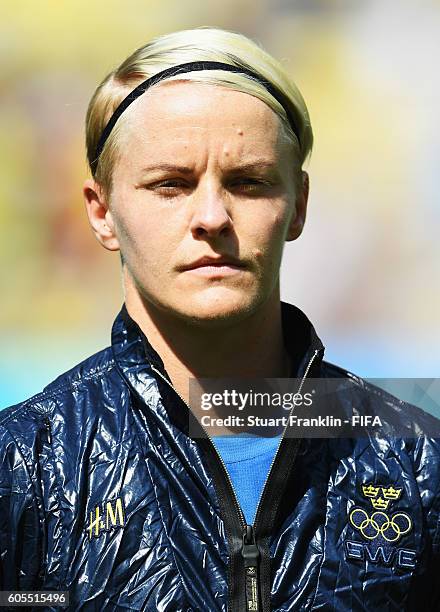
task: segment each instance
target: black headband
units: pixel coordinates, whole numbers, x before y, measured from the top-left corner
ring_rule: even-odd
[[[234,65],[221,62],[211,61],[196,61],[173,66],[157,73],[141,83],[123,99],[114,112],[104,129],[98,142],[93,159],[89,161],[94,176],[96,171],[100,155],[109,136],[118,119],[131,103],[141,95],[149,88],[162,80],[182,73],[206,70],[223,70],[236,73],[242,73],[253,78],[265,87],[268,92],[281,104],[285,111],[290,125],[301,146],[299,131],[294,117],[289,107],[289,100],[281,91],[256,72],[243,67],[239,67]]]

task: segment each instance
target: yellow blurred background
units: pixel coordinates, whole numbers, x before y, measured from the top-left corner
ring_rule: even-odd
[[[327,348],[327,359],[367,377],[438,377],[440,362],[439,208],[437,190],[440,147],[439,113],[440,87],[437,64],[440,53],[440,2],[436,1],[253,0],[224,0],[220,3],[176,0],[35,0],[2,4],[0,31],[0,245],[2,284],[0,319],[0,408],[30,396],[67,368],[108,344],[111,324],[122,303],[119,257],[100,248],[87,224],[80,187],[87,173],[83,140],[85,109],[97,83],[132,51],[160,33],[205,25],[224,27],[252,36],[283,63],[305,96],[315,134],[315,147],[309,165],[311,192],[306,230],[298,241],[287,245],[281,274],[282,297],[305,310]]]

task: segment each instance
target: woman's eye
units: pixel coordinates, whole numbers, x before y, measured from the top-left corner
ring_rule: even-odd
[[[251,192],[257,192],[266,189],[272,185],[266,180],[249,177],[243,177],[233,182],[232,186],[242,191]]]
[[[184,186],[183,185],[182,181],[174,180],[167,180],[165,181],[161,181],[154,186],[158,187],[173,188]]]
[[[175,179],[165,179],[145,185],[146,189],[160,196],[168,198],[176,197],[186,192],[191,186],[188,182],[182,179],[177,178]],[[231,181],[228,188],[238,193],[244,193],[257,196],[264,193],[273,184],[269,181],[264,179],[252,177],[240,177]]]
[[[153,191],[161,195],[172,197],[176,195],[187,187],[187,184],[183,181],[176,179],[166,179],[147,186],[148,189]]]

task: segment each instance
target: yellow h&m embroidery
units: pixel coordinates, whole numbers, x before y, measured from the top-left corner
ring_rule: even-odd
[[[102,503],[89,512],[89,523],[86,529],[88,533],[89,539],[96,538],[100,536],[103,532],[107,532],[113,529],[125,526],[125,508],[121,497],[119,497],[114,500],[109,500]]]

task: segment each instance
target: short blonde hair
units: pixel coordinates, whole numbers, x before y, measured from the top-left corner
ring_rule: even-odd
[[[170,77],[165,80],[186,80],[223,86],[255,96],[267,104],[279,117],[285,133],[294,146],[296,160],[299,171],[312,149],[313,135],[307,108],[301,93],[286,73],[280,63],[253,41],[241,34],[216,28],[201,27],[195,29],[178,31],[158,37],[135,51],[117,68],[108,75],[97,88],[89,104],[86,119],[86,144],[88,161],[91,169],[97,146],[105,126],[119,104],[138,84],[165,69],[182,63],[198,61],[215,61],[227,63],[259,73],[271,84],[283,93],[289,106],[289,111],[295,120],[296,136],[293,131],[284,108],[268,91],[262,84],[244,74],[213,70],[187,73]],[[117,158],[119,136],[123,121],[121,116],[106,142],[99,158],[94,177],[108,195],[111,191],[113,168]]]

